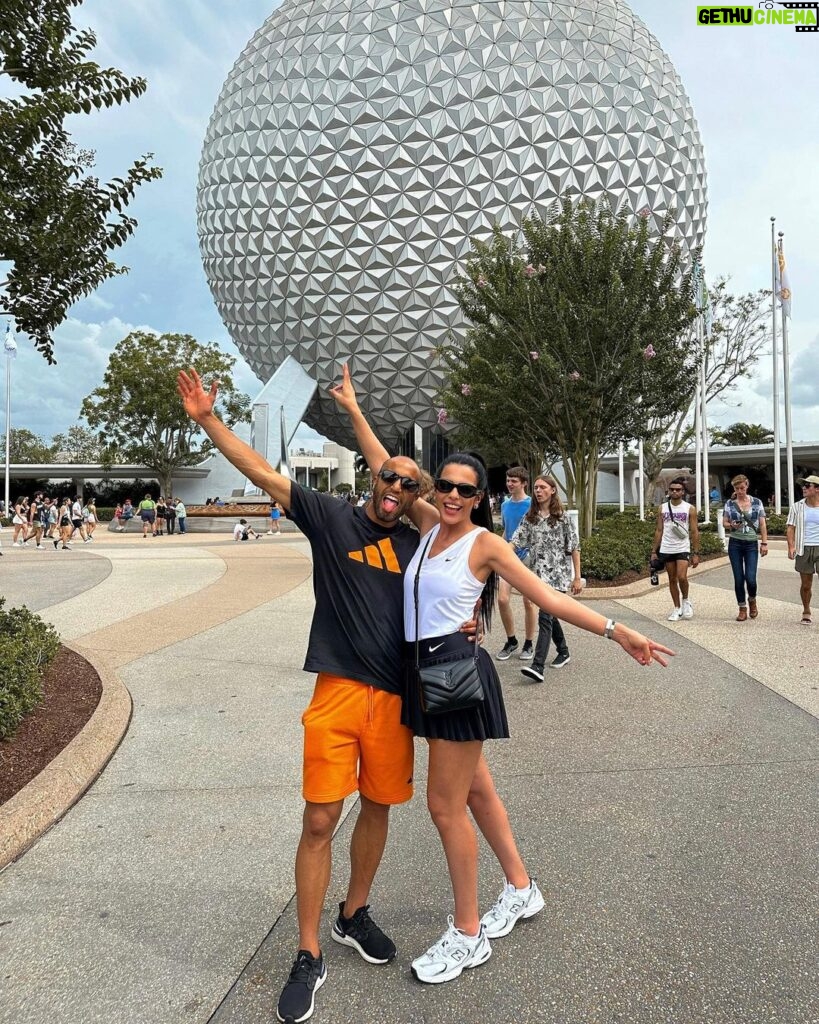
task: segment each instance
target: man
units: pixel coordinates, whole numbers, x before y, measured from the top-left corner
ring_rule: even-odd
[[[48,524],[48,507],[43,492],[36,492],[29,508],[29,521],[31,533],[35,538],[36,549],[41,550],[45,549],[42,542],[44,532]]]
[[[413,744],[411,732],[400,724],[400,653],[403,642],[403,573],[418,545],[418,534],[400,521],[417,499],[421,472],[411,458],[389,457],[375,477],[371,499],[362,509],[301,487],[276,472],[258,453],[234,435],[212,412],[218,391],[216,382],[206,393],[196,372],[178,374],[178,388],[185,409],[235,467],[282,506],[308,539],[313,550],[315,607],[304,669],[318,674],[314,696],[304,716],[303,827],[295,865],[299,950],[276,1009],[279,1022],[303,1022],[313,1014],[315,994],[327,977],[319,940],[320,917],[330,878],[331,842],[346,797],[358,789],[361,806],[350,844],[351,871],[348,891],[330,935],[335,941],[353,948],[370,964],[386,964],[395,957],[395,945],[369,916],[368,895],[386,843],[390,805],[407,801],[412,796]]]
[[[690,561],[695,568],[699,563],[699,542],[697,513],[695,507],[684,500],[686,481],[685,477],[676,477],[668,486],[669,499],[658,509],[652,554],[663,562],[668,574],[669,590],[674,606],[667,620],[674,622],[693,618],[693,608],[689,598],[688,566]]]
[[[516,466],[509,469],[506,476],[506,487],[509,493],[501,508],[504,541],[510,542],[531,504],[531,498],[525,493],[529,480],[529,473],[522,466]],[[511,606],[511,586],[501,578],[498,590],[498,608],[507,639],[496,659],[503,661],[508,660],[519,646],[515,631],[514,615]],[[525,637],[524,644],[519,656],[520,660],[531,660],[533,656],[533,643],[538,609],[527,599],[523,597],[525,629]],[[525,550],[515,551],[522,560],[529,553]]]
[[[814,573],[819,573],[819,475],[811,475],[799,480],[804,497],[790,508],[787,521],[786,534],[788,549],[788,558],[794,560],[795,568],[801,575],[800,595],[802,602],[802,623],[809,626],[812,622],[811,613],[812,583]]]
[[[83,543],[87,543],[90,539],[87,534],[83,513],[83,501],[81,495],[77,495],[71,505],[72,540],[75,533],[79,533]]]

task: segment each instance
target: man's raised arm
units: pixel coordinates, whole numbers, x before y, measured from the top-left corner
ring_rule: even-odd
[[[198,373],[193,368],[187,373],[181,370],[177,379],[177,389],[187,415],[201,427],[220,451],[234,466],[257,486],[276,500],[287,510],[291,502],[291,482],[272,468],[262,456],[233,433],[215,414],[213,410],[218,393],[218,382],[214,381],[209,392],[205,391]]]
[[[360,409],[350,374],[348,364],[342,366],[342,383],[332,386],[329,390],[336,402],[349,416],[359,447],[371,473],[375,476],[386,461],[390,458],[390,454],[376,435]]]
[[[360,409],[350,374],[348,364],[342,366],[342,382],[331,387],[329,391],[339,405],[349,416],[359,446],[373,478],[389,458],[390,454],[376,435]],[[423,534],[437,523],[440,517],[436,508],[424,500],[415,501],[407,512],[407,516]]]

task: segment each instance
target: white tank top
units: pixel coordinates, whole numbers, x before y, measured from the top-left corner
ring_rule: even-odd
[[[469,557],[475,541],[485,528],[477,527],[432,558],[426,557],[420,572],[419,587],[419,639],[447,635],[458,631],[464,622],[472,618],[475,604],[482,593],[485,584],[476,578],[469,569]],[[422,540],[404,575],[404,629],[406,641],[415,641],[415,614],[414,591],[415,577],[422,554],[433,546],[439,529],[437,524]]]

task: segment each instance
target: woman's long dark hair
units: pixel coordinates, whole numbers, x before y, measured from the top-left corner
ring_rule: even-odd
[[[555,479],[547,475],[539,474],[535,479],[535,483],[540,480],[550,485],[554,490],[549,502],[548,515],[549,526],[553,528],[557,522],[563,517],[564,510],[558,494],[558,485]],[[526,520],[531,524],[536,525],[541,515],[539,505],[534,496],[534,484],[530,508],[525,515]]]
[[[471,508],[470,519],[475,525],[484,527],[490,532],[494,532],[494,524],[489,501],[487,469],[483,458],[476,452],[452,452],[438,467],[436,477],[441,477],[446,467],[453,464],[466,466],[475,472],[478,487],[481,492],[481,499],[477,507]],[[498,583],[497,575],[493,570],[487,578],[481,597],[480,617],[484,630],[489,630],[496,602]]]

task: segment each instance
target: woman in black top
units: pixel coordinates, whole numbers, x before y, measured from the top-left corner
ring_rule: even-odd
[[[167,513],[167,507],[164,498],[161,494],[157,501],[155,510],[156,514],[156,535],[163,535]]]

